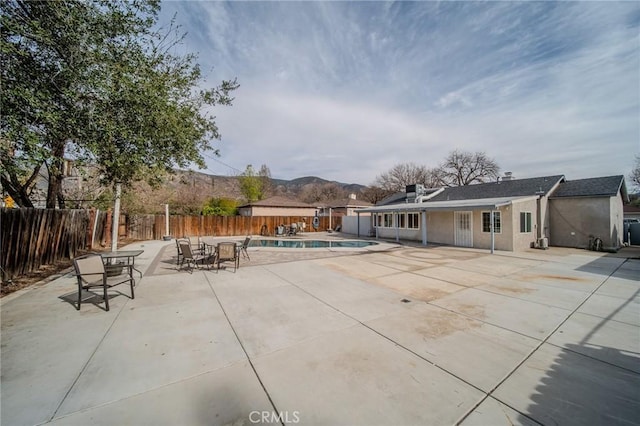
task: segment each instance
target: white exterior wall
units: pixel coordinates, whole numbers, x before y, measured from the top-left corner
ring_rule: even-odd
[[[501,233],[494,233],[494,246],[496,250],[513,251],[524,250],[530,248],[532,242],[536,241],[537,203],[534,199],[502,207],[496,211],[501,213]],[[454,211],[427,211],[427,243],[433,243],[449,245],[455,245],[455,216]],[[388,239],[395,239],[397,235],[402,240],[422,241],[422,223],[419,219],[419,229],[395,228],[396,221],[392,227],[378,227],[378,237]],[[473,248],[491,249],[491,233],[482,231],[482,210],[472,210]],[[532,231],[525,233],[520,233],[520,212],[530,212],[532,216]],[[361,235],[368,235],[361,230]],[[355,224],[353,229],[355,233]]]
[[[342,225],[341,232],[354,235],[358,235],[358,216],[342,216]],[[371,235],[375,235],[375,231],[373,228],[370,215],[360,215],[359,234],[362,237],[366,237]]]
[[[450,211],[432,211],[427,213],[427,243],[432,242],[441,244],[454,245],[454,212]],[[420,235],[419,239],[421,239],[421,232]]]
[[[512,204],[512,224],[513,246],[513,251],[518,251],[525,250],[531,247],[531,244],[536,242],[537,238],[537,226],[538,221],[537,212],[537,208],[538,204],[536,199]],[[520,213],[527,212],[531,213],[531,232],[520,233]]]
[[[620,196],[610,197],[611,227],[611,238],[610,247],[616,249],[623,246],[624,235],[623,234],[624,231],[623,224],[624,215],[622,197]]]
[[[506,206],[494,211],[500,212],[501,218],[501,233],[494,233],[494,247],[496,250],[513,251],[513,229],[513,220],[511,216],[513,210],[510,206]],[[489,213],[491,210],[475,210],[473,213],[473,234],[474,242],[473,247],[484,249],[491,249],[491,232],[483,232],[482,225],[482,213],[485,212]]]

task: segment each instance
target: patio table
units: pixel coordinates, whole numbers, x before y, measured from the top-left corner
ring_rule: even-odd
[[[104,252],[100,253],[103,260],[106,260],[107,264],[110,265],[113,259],[126,259],[126,264],[131,265],[133,270],[137,271],[142,278],[142,272],[138,269],[135,268],[135,258],[140,255],[145,251],[143,250],[122,250],[120,251],[116,251]]]

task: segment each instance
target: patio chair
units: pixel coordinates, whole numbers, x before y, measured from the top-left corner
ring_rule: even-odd
[[[181,259],[183,255],[181,247],[181,243],[186,243],[190,245],[191,245],[190,240],[186,238],[176,238],[177,256],[177,266],[181,264]]]
[[[237,246],[235,242],[221,242],[216,246],[217,268],[219,271],[221,262],[230,261],[234,262],[234,274],[239,266],[239,253],[241,249]]]
[[[252,238],[252,236],[247,236],[241,246],[240,249],[241,254],[245,257],[250,261],[250,258],[247,249]]]
[[[190,237],[186,236],[183,236],[182,239],[187,241],[189,244],[192,250],[192,252],[199,254],[204,254],[205,252],[205,244],[201,237],[199,235],[196,242],[192,242]]]
[[[190,244],[186,241],[180,243],[180,248],[182,252],[182,261],[179,266],[179,270],[181,270],[184,263],[186,262],[188,267],[190,267],[189,272],[192,273],[194,267],[199,270],[198,262],[201,262],[210,257],[204,253],[194,253]]]
[[[89,290],[95,287],[103,287],[103,298],[105,302],[105,309],[109,312],[109,301],[107,291],[110,288],[122,284],[129,283],[131,290],[131,299],[135,299],[134,290],[135,281],[133,277],[133,265],[123,264],[112,265],[106,268],[100,255],[88,255],[74,259],[74,265],[78,282],[78,301],[77,310],[80,310],[82,299],[82,290]]]

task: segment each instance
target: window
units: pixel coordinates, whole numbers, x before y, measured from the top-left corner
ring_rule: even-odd
[[[491,232],[491,212],[482,212],[482,232]],[[494,214],[494,233],[501,233],[501,213],[497,210]]]
[[[383,226],[389,228],[393,227],[393,214],[391,213],[385,213],[383,216]]]
[[[374,214],[373,218],[374,222],[374,227],[381,227],[382,225],[382,215],[380,214]]]
[[[404,228],[407,226],[405,225],[406,219],[406,215],[403,213],[398,213],[397,216],[397,227],[400,228]]]
[[[407,228],[412,229],[419,229],[419,222],[420,214],[418,213],[408,213],[407,216],[408,221]]]
[[[531,212],[521,212],[520,215],[520,232],[523,233],[530,233],[532,230],[532,216]]]

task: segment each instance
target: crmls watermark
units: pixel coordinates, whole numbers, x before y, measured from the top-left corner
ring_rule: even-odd
[[[249,417],[250,422],[255,424],[260,423],[287,423],[285,424],[294,423],[300,423],[300,415],[299,411],[281,411],[277,412],[273,411],[251,411]]]

